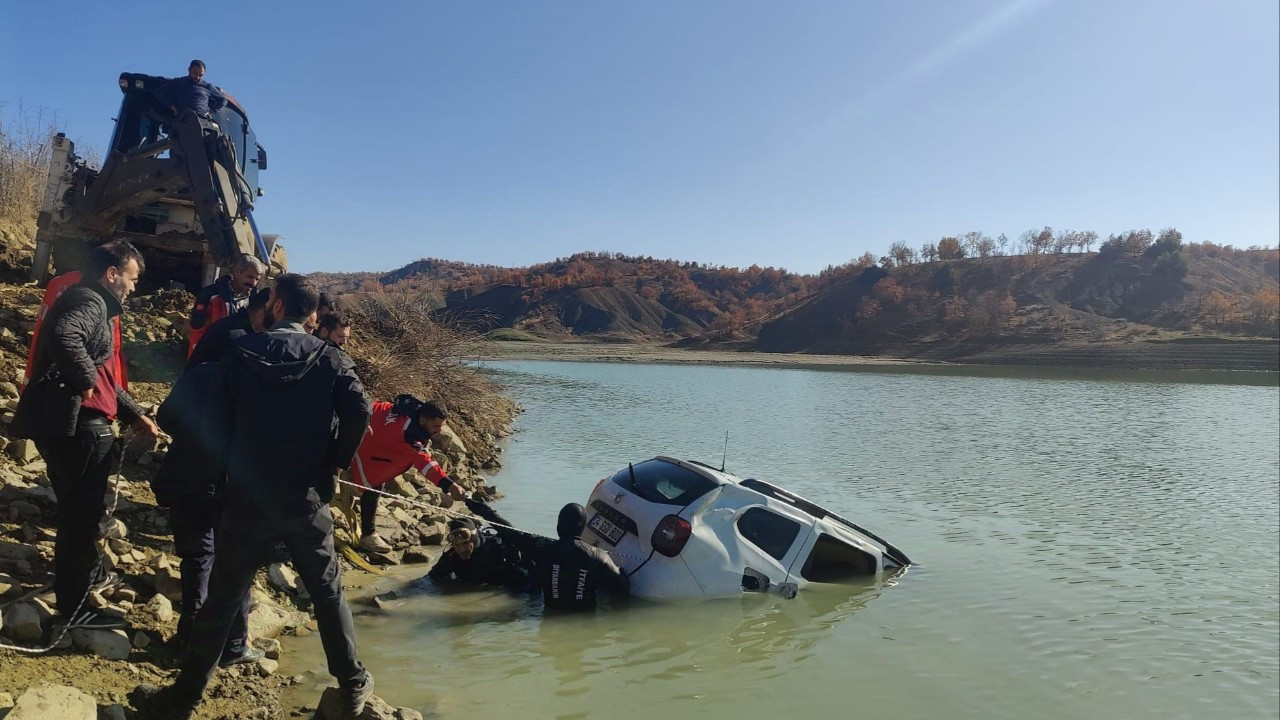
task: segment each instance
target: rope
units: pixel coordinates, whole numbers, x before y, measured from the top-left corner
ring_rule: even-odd
[[[350,481],[338,479],[339,483],[351,486],[366,492],[372,492],[434,512],[442,512],[447,515],[459,518],[471,517],[470,515],[445,508],[421,502],[405,496],[387,492],[373,488],[366,487]],[[499,527],[536,538],[544,538],[544,536],[509,525],[484,519],[487,524],[494,527]],[[645,558],[602,548],[597,548],[608,554],[640,561],[647,560]]]
[[[75,609],[70,615],[64,616],[65,622],[51,643],[44,647],[34,648],[14,645],[0,644],[0,649],[5,649],[34,654],[43,654],[59,646],[69,631],[73,629],[69,623],[80,613],[94,589],[94,582],[89,582],[85,593],[77,604]],[[110,505],[106,510],[106,521],[114,520],[114,513],[118,505],[119,495],[119,483],[122,477],[121,472],[124,455],[124,449],[128,444],[128,439],[132,432],[131,428],[114,441],[121,445],[121,451],[113,469],[111,486],[112,498]],[[104,556],[101,544],[95,543],[98,564],[102,568]]]

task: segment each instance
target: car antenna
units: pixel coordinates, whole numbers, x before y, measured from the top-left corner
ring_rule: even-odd
[[[724,449],[724,453],[722,457],[722,464],[719,471],[724,472],[727,459],[727,451],[729,436],[728,430],[726,430],[725,439]]]
[[[628,465],[629,474],[633,489],[635,488],[636,478],[634,472],[633,464],[629,462]]]

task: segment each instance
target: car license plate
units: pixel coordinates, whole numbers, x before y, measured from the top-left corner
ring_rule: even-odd
[[[597,513],[588,521],[588,526],[612,545],[615,547],[625,534],[625,530]]]

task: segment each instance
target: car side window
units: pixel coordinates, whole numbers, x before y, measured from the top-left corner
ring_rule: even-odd
[[[736,521],[737,528],[742,537],[774,558],[780,560],[785,556],[800,532],[801,525],[796,521],[760,507],[752,507],[743,512]]]

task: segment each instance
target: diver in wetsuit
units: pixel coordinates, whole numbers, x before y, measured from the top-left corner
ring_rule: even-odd
[[[583,507],[575,503],[566,504],[560,511],[557,523],[557,540],[512,529],[510,523],[485,503],[468,499],[465,504],[475,514],[495,524],[494,530],[512,546],[518,549],[524,561],[531,570],[534,584],[542,590],[546,610],[594,610],[597,604],[597,595],[602,590],[614,596],[625,597],[629,591],[629,579],[605,552],[581,540],[580,536],[585,527],[586,517]]]
[[[511,590],[524,590],[530,587],[529,572],[530,564],[507,534],[494,528],[482,528],[471,518],[460,517],[449,521],[446,540],[450,546],[428,573],[427,578],[441,587],[456,589],[489,585],[503,586]],[[477,501],[467,500],[468,507]]]

